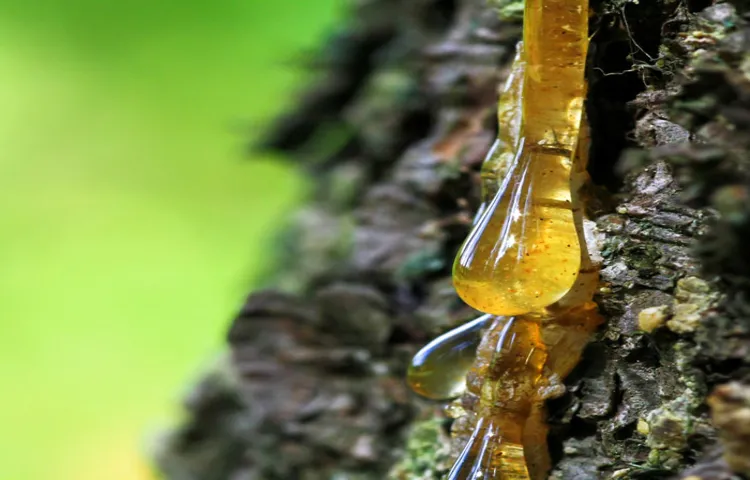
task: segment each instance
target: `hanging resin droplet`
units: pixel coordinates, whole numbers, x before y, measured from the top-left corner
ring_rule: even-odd
[[[466,375],[473,363],[477,347],[481,338],[481,331],[488,326],[494,317],[490,315],[484,315],[444,334],[434,340],[421,349],[414,357],[408,371],[408,381],[412,389],[417,393],[427,398],[438,400],[444,400],[459,396],[465,390]]]
[[[581,264],[581,251],[573,213],[571,194],[572,151],[523,145],[499,190],[476,223],[457,255],[453,271],[454,285],[459,296],[472,307],[490,314],[508,316],[540,311],[563,297],[573,286]]]
[[[539,313],[562,298],[573,287],[581,265],[581,251],[574,213],[579,206],[574,200],[572,177],[577,168],[573,163],[579,137],[585,93],[584,69],[586,60],[588,16],[586,1],[571,4],[568,0],[529,0],[525,6],[523,56],[526,64],[518,63],[524,73],[522,89],[517,90],[522,97],[522,114],[517,147],[510,149],[515,155],[501,184],[491,200],[486,204],[455,259],[453,274],[455,287],[461,298],[473,308],[499,316]]]

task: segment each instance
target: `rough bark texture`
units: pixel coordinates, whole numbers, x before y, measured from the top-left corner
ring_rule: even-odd
[[[354,2],[349,22],[327,44],[316,63],[320,76],[298,104],[270,130],[262,147],[283,151],[309,171],[316,185],[313,196],[284,235],[278,265],[266,289],[252,293],[228,332],[230,357],[199,383],[185,402],[189,417],[181,427],[165,435],[154,458],[170,480],[331,479],[439,479],[450,464],[449,424],[438,405],[425,403],[409,393],[403,379],[409,357],[429,339],[475,314],[458,300],[451,287],[450,264],[478,202],[478,168],[495,134],[495,97],[520,34],[519,4],[503,0],[371,0]],[[582,363],[567,380],[568,394],[550,404],[551,444],[555,464],[553,479],[656,478],[727,479],[750,472],[750,389],[743,382],[750,381],[750,170],[750,27],[743,18],[750,5],[743,1],[717,4],[704,0],[604,0],[593,3],[588,112],[592,127],[591,175],[601,191],[589,214],[598,221],[603,262],[602,285],[597,300],[607,320],[586,351]]]

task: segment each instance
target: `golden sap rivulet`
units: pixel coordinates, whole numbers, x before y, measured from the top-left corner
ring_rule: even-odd
[[[457,255],[453,270],[454,286],[462,300],[486,314],[431,341],[414,358],[408,372],[408,380],[415,392],[432,399],[452,399],[464,392],[459,404],[455,404],[453,434],[464,446],[447,478],[451,480],[486,479],[541,480],[550,469],[544,401],[564,393],[563,380],[577,363],[588,340],[602,320],[592,299],[598,284],[598,268],[590,258],[583,232],[584,208],[578,191],[587,180],[588,134],[584,111],[586,58],[588,43],[588,1],[550,0],[527,0],[525,4],[524,35],[498,103],[499,135],[482,166],[482,200],[471,230]]]

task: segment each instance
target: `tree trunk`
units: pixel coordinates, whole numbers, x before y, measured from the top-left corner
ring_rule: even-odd
[[[170,480],[331,479],[440,479],[451,465],[450,423],[440,405],[419,400],[403,383],[410,356],[429,339],[477,314],[459,301],[451,286],[450,266],[478,203],[478,168],[494,138],[496,97],[520,36],[521,5],[510,0],[371,0],[355,2],[347,24],[328,41],[314,65],[321,75],[293,110],[271,127],[261,147],[281,151],[300,162],[315,181],[314,193],[280,242],[277,265],[265,290],[252,293],[230,328],[228,360],[204,377],[185,402],[189,417],[180,428],[165,435],[155,454],[159,467]],[[711,0],[604,0],[594,2],[587,110],[592,129],[590,170],[600,201],[589,209],[599,228],[598,250],[603,258],[601,287],[596,300],[607,321],[591,341],[579,366],[566,380],[567,394],[549,404],[554,479],[653,478],[729,479],[733,471],[750,476],[750,388],[742,384],[750,371],[750,246],[750,27],[743,18],[750,5],[742,1],[712,5]]]

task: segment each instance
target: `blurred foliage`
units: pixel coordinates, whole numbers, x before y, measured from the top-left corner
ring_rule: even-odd
[[[305,184],[291,168],[266,157],[243,160],[243,148],[261,122],[294,98],[291,94],[304,78],[300,67],[301,51],[312,48],[340,14],[340,1],[252,0],[139,0],[116,3],[87,0],[0,0],[0,251],[0,378],[3,386],[0,401],[0,478],[7,480],[139,480],[151,477],[142,456],[145,432],[172,411],[181,388],[201,364],[218,352],[226,324],[248,289],[247,281],[263,264],[273,230],[297,199]]]

